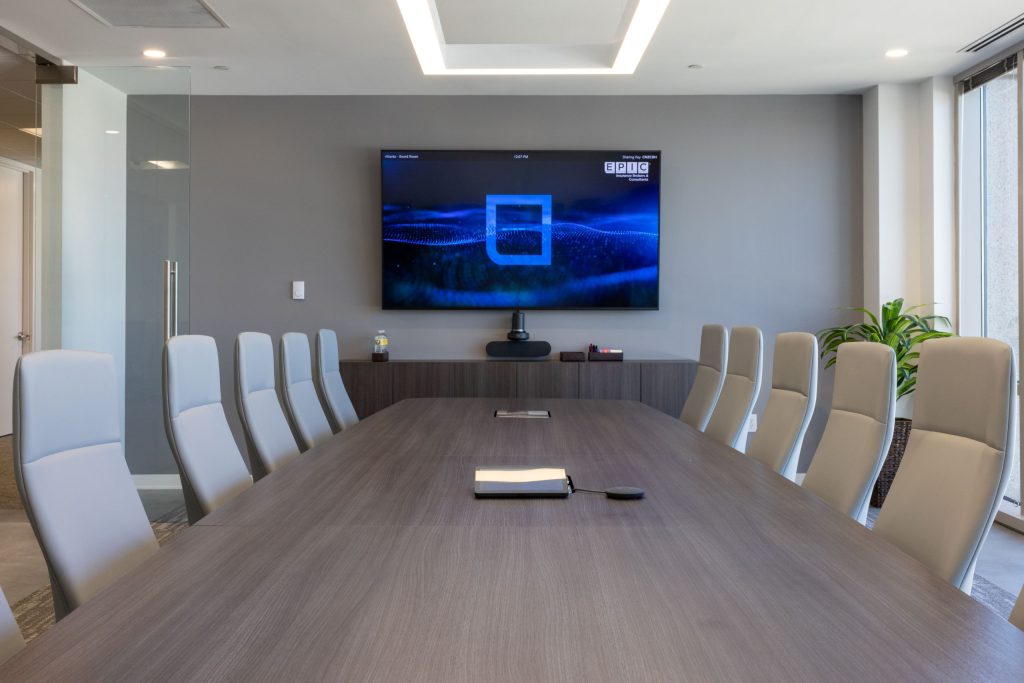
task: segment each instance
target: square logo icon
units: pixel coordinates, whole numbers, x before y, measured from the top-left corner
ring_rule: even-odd
[[[486,196],[486,248],[489,258],[498,265],[535,266],[547,266],[551,264],[551,234],[552,200],[551,195],[490,195]],[[540,234],[540,253],[501,253],[498,249],[498,241],[500,232],[510,236],[515,233]],[[507,225],[503,219],[499,221],[499,217],[520,216],[519,220],[512,220]],[[539,222],[535,219],[539,208]],[[510,210],[499,212],[499,207]]]

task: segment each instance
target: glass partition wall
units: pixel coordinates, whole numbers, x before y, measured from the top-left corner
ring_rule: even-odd
[[[22,354],[30,352],[39,339],[33,326],[33,308],[37,299],[33,284],[36,225],[38,218],[37,203],[42,129],[40,121],[39,92],[34,54],[14,42],[0,38],[0,440],[12,433],[12,388],[15,365]],[[13,496],[13,481],[0,481],[0,507],[8,496]]]
[[[1016,53],[997,60],[958,82],[959,230],[959,333],[963,335],[986,336],[1004,341],[1013,348],[1019,367],[1022,271],[1021,140],[1022,113],[1021,54]],[[1022,496],[1018,421],[1016,453],[1005,497],[1019,507]]]
[[[113,354],[121,383],[126,459],[139,484],[146,487],[174,485],[177,471],[165,437],[162,402],[162,346],[167,335],[188,333],[189,211],[189,116],[190,86],[188,69],[168,67],[118,67],[114,68],[79,68],[77,84],[43,87],[43,128],[53,129],[44,142],[44,174],[47,180],[46,196],[53,219],[42,227],[53,242],[59,242],[60,301],[50,300],[58,309],[60,335],[51,347],[97,350]]]

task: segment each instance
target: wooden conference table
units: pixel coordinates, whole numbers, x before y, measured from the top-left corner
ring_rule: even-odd
[[[635,402],[569,400],[413,399],[396,404],[312,450],[208,517],[45,634],[0,669],[0,681],[199,680],[205,681],[710,680],[1021,680],[1024,675],[1024,635],[992,612],[932,575],[922,565],[769,470],[657,411]],[[644,501],[619,501],[582,493],[556,500],[476,500],[471,492],[475,466],[563,465],[582,489],[634,484],[647,489]],[[498,420],[495,408],[550,408],[551,420]]]

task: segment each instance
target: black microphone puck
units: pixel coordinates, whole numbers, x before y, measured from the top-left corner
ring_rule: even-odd
[[[636,487],[624,486],[618,486],[606,489],[605,492],[608,498],[620,500],[632,500],[644,498],[645,493],[644,489]]]

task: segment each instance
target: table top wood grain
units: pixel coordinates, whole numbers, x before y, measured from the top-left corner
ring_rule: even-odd
[[[1024,633],[928,572],[921,564],[773,472],[651,408],[630,401],[467,399],[413,399],[396,404],[307,453],[207,517],[0,667],[0,681],[192,680],[205,681],[753,680],[764,681],[1021,680],[1024,670]],[[590,493],[549,500],[476,500],[472,493],[475,466],[565,466],[579,488],[638,485],[648,492],[642,501],[615,501]],[[495,408],[548,408],[551,420],[494,419]]]

